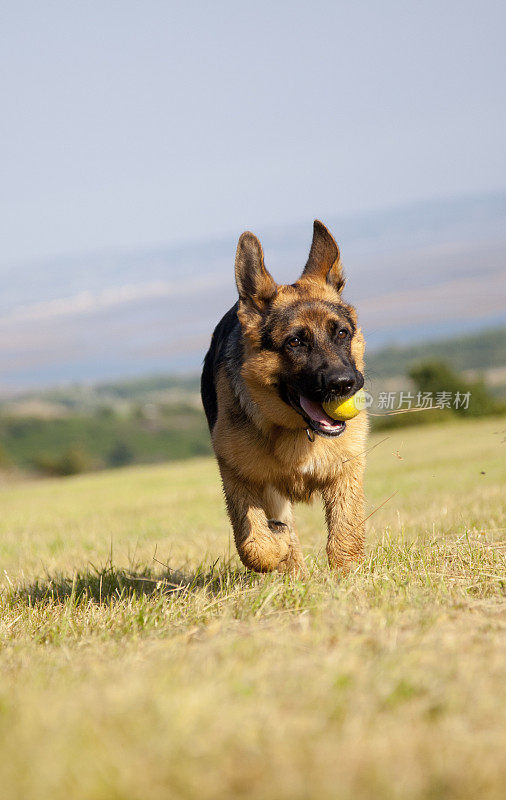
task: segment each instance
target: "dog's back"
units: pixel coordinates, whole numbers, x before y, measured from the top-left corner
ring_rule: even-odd
[[[216,386],[216,375],[219,368],[224,362],[227,343],[232,337],[238,340],[240,336],[240,324],[237,316],[238,302],[221,318],[213,333],[209,349],[205,357],[201,379],[201,398],[211,433],[217,420],[218,404]]]

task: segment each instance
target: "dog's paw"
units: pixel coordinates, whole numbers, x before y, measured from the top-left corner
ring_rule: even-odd
[[[271,532],[282,539],[286,543],[287,547],[283,556],[276,567],[279,572],[285,572],[302,577],[308,577],[308,571],[301,552],[300,544],[296,535],[287,524],[280,521],[272,519],[268,521],[268,526]]]
[[[286,533],[289,534],[289,527],[284,522],[277,520],[271,519],[267,521],[268,526],[272,533],[278,534],[282,534]]]
[[[300,550],[300,548],[290,547],[285,557],[278,564],[277,569],[279,572],[288,573],[291,575],[301,578],[309,578],[309,573]]]

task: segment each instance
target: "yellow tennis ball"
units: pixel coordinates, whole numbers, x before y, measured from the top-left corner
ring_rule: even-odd
[[[322,406],[326,413],[335,420],[344,421],[352,419],[360,413],[366,406],[366,397],[364,392],[361,388],[355,395],[340,403],[336,401],[323,402]]]

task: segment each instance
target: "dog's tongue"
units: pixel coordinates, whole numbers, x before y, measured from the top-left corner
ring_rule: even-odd
[[[334,427],[339,424],[328,415],[326,413],[320,403],[311,400],[301,395],[299,399],[300,405],[301,407],[312,420],[325,427]]]

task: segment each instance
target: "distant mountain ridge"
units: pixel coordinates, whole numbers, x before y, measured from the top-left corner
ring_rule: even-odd
[[[466,336],[431,341],[416,345],[386,347],[368,354],[366,361],[366,374],[368,382],[380,383],[386,379],[406,375],[411,366],[422,361],[443,360],[455,371],[460,372],[471,370],[484,373],[490,369],[504,368],[506,381],[506,327],[489,330],[478,331]],[[30,391],[19,396],[18,401],[25,403],[36,401],[58,405],[69,410],[81,412],[95,410],[101,406],[128,403],[189,403],[200,408],[199,394],[200,376],[198,372],[185,375],[160,374],[93,384],[81,384]],[[11,403],[4,400],[0,408]]]
[[[38,264],[2,266],[3,290],[0,296],[0,391],[62,382],[87,381],[197,369],[214,325],[235,299],[233,265],[237,235],[219,240],[131,252],[115,252],[60,258]],[[324,220],[338,239],[348,279],[345,297],[357,305],[370,350],[389,343],[423,340],[500,324],[506,319],[506,192],[483,196],[423,202],[396,209]],[[304,264],[310,244],[312,220],[307,223],[256,231],[265,247],[267,265],[278,281],[294,281]]]
[[[482,371],[500,367],[506,367],[506,328],[495,328],[453,338],[426,342],[416,345],[386,347],[370,354],[367,360],[367,370],[371,375],[381,378],[394,377],[405,374],[408,368],[418,362],[430,360],[443,360],[459,373],[467,370]]]

